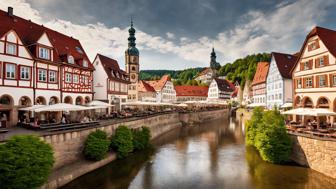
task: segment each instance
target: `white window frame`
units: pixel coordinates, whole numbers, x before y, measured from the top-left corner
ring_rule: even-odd
[[[306,80],[306,87],[313,87],[312,77],[311,79],[311,77],[307,77]]]
[[[57,72],[55,71],[49,71],[49,82],[52,83],[56,83],[57,81]]]
[[[297,88],[302,88],[302,80],[301,79],[297,79]]]
[[[79,75],[78,74],[74,74],[73,77],[73,83],[79,83]]]
[[[6,64],[6,79],[16,79],[16,65],[14,64]]]
[[[13,43],[6,43],[6,54],[17,55],[17,44]]]
[[[38,81],[41,82],[47,82],[47,70],[43,69],[38,69]]]
[[[319,67],[323,67],[324,65],[324,59],[325,58],[321,57],[319,59]]]
[[[326,85],[326,81],[324,76],[318,76],[319,82],[319,87],[325,87]],[[323,82],[323,83],[322,84],[322,82]]]
[[[305,61],[307,62],[304,62],[304,70],[309,70],[309,61]]]
[[[66,83],[71,83],[72,81],[72,74],[70,73],[66,73],[65,77],[66,75],[65,80]]]
[[[30,67],[25,66],[21,66],[20,69],[20,79],[25,80],[30,80]]]
[[[50,53],[51,55],[51,50],[47,48],[43,47],[39,47],[39,58],[49,60],[51,59],[50,56],[51,58]]]

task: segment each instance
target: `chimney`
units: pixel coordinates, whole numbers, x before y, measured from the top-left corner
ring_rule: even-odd
[[[13,17],[13,7],[8,7],[8,13],[7,11],[8,16]]]

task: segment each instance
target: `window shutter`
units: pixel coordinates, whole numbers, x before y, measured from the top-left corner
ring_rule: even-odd
[[[306,84],[306,78],[304,78],[303,77],[302,88],[306,88],[307,87]]]
[[[297,79],[295,79],[293,80],[294,84],[293,82],[294,86],[294,89],[298,88],[297,87]]]
[[[311,45],[308,45],[308,52],[311,51]]]
[[[304,70],[303,69],[303,62],[301,62],[300,65],[300,71]]]
[[[319,40],[317,39],[315,43],[316,43],[315,46],[316,44],[316,48],[320,48],[319,44]]]
[[[315,88],[316,86],[315,80],[316,81],[318,80],[313,77],[315,76],[310,77],[312,78],[312,88]]]
[[[317,57],[315,60],[315,68],[318,68],[319,66],[319,59]]]
[[[324,55],[326,56],[323,56],[324,62],[325,65],[329,65],[329,60],[328,55]]]
[[[319,88],[320,86],[320,82],[319,84],[320,78],[320,76],[316,76],[316,80],[315,84],[316,88]],[[314,83],[313,86],[314,88]]]
[[[312,69],[313,63],[313,59],[309,60],[309,69]]]
[[[326,74],[324,75],[325,83],[325,87],[329,86],[328,85],[328,75]]]

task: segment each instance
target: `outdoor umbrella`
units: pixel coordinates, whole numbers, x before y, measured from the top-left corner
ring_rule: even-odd
[[[111,105],[107,103],[100,101],[95,100],[93,101],[92,101],[86,104],[86,106],[96,107],[100,107],[105,108],[112,107],[115,105]]]
[[[50,105],[36,109],[35,108],[35,112],[50,112],[67,111],[78,111],[87,110],[90,108],[86,107],[77,105],[75,105],[64,103],[59,103],[51,105]]]
[[[45,105],[33,105],[33,106],[21,108],[18,110],[25,111],[33,111],[40,108],[47,106]]]

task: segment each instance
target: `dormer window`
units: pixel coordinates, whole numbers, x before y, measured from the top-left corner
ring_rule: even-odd
[[[39,58],[46,59],[46,60],[50,60],[50,49],[42,47],[39,47]]]
[[[7,43],[6,46],[6,54],[17,55],[17,45],[13,43]]]
[[[68,63],[70,64],[74,64],[74,57],[71,55],[69,55],[68,58]]]
[[[87,60],[83,60],[83,67],[88,67],[88,61]]]

